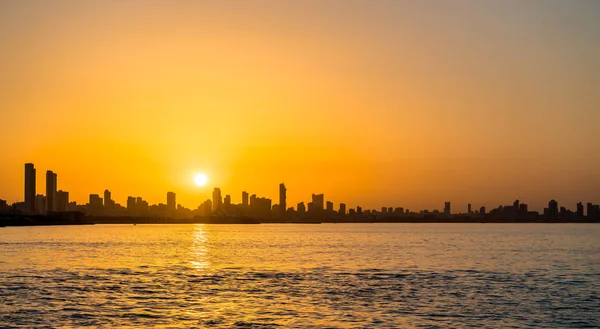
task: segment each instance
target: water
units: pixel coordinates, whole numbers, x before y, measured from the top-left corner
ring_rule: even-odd
[[[0,327],[85,327],[256,328],[476,328],[486,327],[509,328],[600,328],[600,225],[572,224],[371,224],[275,225],[109,225],[54,227],[0,227]]]

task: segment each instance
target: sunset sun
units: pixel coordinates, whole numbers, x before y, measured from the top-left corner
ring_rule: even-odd
[[[203,173],[198,173],[194,178],[194,183],[198,186],[204,186],[206,185],[208,180],[207,176]]]

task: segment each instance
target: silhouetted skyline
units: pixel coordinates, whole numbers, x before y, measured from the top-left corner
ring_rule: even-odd
[[[207,217],[230,218],[245,217],[263,220],[290,221],[316,220],[333,221],[351,218],[382,220],[397,218],[425,218],[446,219],[467,218],[499,220],[534,220],[541,218],[552,220],[600,220],[600,206],[590,202],[586,203],[586,212],[582,202],[576,203],[576,211],[563,206],[559,207],[558,201],[551,200],[541,214],[530,210],[528,205],[517,200],[511,205],[500,205],[486,212],[486,206],[482,205],[479,210],[473,211],[472,205],[468,203],[466,213],[452,212],[452,201],[446,201],[442,211],[425,209],[410,210],[396,205],[382,206],[380,210],[372,209],[363,210],[360,206],[346,210],[346,203],[339,203],[339,209],[334,210],[334,203],[326,199],[324,194],[312,194],[310,202],[305,206],[303,202],[294,207],[287,207],[287,189],[284,183],[279,184],[279,203],[274,205],[271,199],[252,194],[248,199],[248,192],[241,191],[241,204],[232,203],[229,193],[223,199],[221,189],[217,187],[213,188],[212,198],[199,202],[197,208],[187,208],[176,202],[177,194],[172,191],[166,193],[165,203],[150,204],[140,196],[129,196],[125,207],[111,199],[112,193],[109,189],[104,191],[103,198],[98,194],[90,194],[88,203],[84,204],[69,201],[69,192],[57,189],[57,174],[50,170],[46,171],[46,195],[35,194],[34,205],[26,201],[13,204],[9,207],[6,201],[0,199],[0,213],[18,213],[26,215],[41,215],[67,211],[84,213],[89,216],[120,217],[192,218],[197,217]],[[35,192],[36,180],[32,176],[36,169],[33,163],[25,163],[24,195],[28,201]]]
[[[399,202],[411,208],[443,208],[443,201],[453,201],[453,211],[465,212],[469,202],[475,207],[523,199],[540,212],[552,197],[570,206],[584,199],[600,200],[600,158],[595,150],[600,149],[600,102],[596,91],[600,53],[600,3],[596,1],[326,1],[261,1],[259,5],[241,5],[235,1],[69,1],[64,2],[0,0],[0,127],[0,140],[4,141],[0,166],[0,196],[12,203],[23,199],[21,175],[15,175],[25,162],[35,162],[39,168],[50,168],[59,175],[59,185],[69,189],[69,198],[86,203],[91,190],[101,194],[108,186],[121,204],[130,195],[142,193],[150,203],[164,202],[164,191],[178,191],[179,203],[192,207],[199,197],[209,196],[213,189],[198,189],[189,178],[199,171],[209,175],[209,185],[231,193],[233,203],[239,202],[239,191],[250,189],[277,202],[277,184],[285,182],[289,204],[297,204],[315,192],[370,209]],[[38,182],[46,171],[37,170]]]

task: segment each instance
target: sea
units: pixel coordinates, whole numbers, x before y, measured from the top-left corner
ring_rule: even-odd
[[[600,224],[369,224],[149,225],[108,225],[9,227],[0,228],[0,328],[407,328],[600,328]]]

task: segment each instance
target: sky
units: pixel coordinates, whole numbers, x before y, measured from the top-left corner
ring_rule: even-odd
[[[166,191],[177,192],[177,202],[194,209],[218,187],[238,204],[243,190],[277,200],[279,182],[288,187],[288,205],[310,201],[311,193],[325,193],[325,200],[366,208],[401,206],[411,209],[443,209],[443,201],[452,201],[454,211],[466,211],[467,203],[490,208],[519,199],[539,211],[552,199],[573,210],[577,201],[600,203],[600,2],[592,0],[370,1],[313,0],[303,1],[136,1],[84,1],[0,0],[0,198],[13,202],[24,200],[24,163],[33,162],[37,169],[37,193],[45,194],[45,170],[58,173],[58,188],[70,192],[70,201],[87,202],[90,194],[111,190],[114,200],[125,205],[127,196],[140,196],[152,203],[166,202]],[[207,173],[210,183],[204,187],[195,186],[192,179],[197,172]]]

